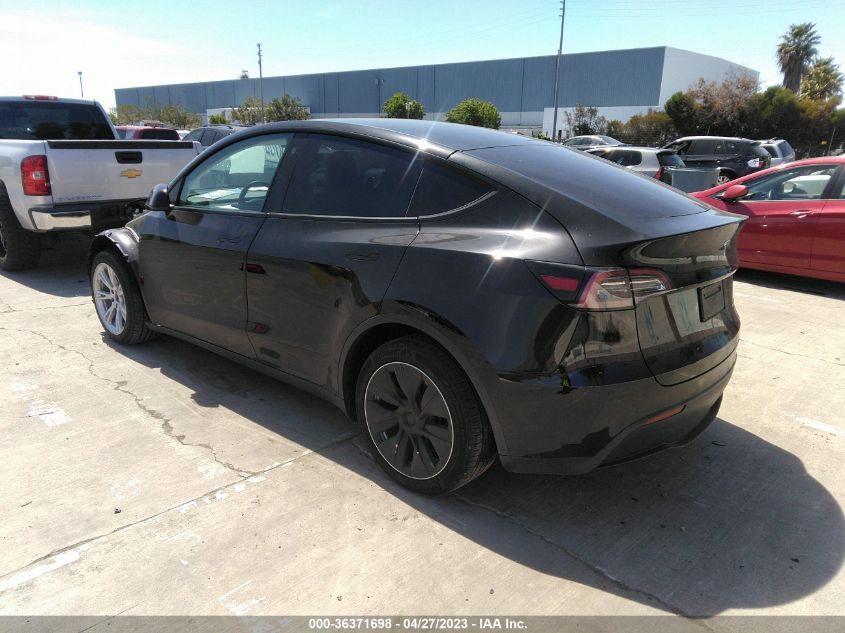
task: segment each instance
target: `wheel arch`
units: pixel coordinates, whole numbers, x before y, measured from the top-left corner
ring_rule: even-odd
[[[137,283],[142,286],[140,274],[138,255],[138,243],[137,236],[132,232],[124,227],[105,231],[96,235],[89,246],[88,257],[88,264],[89,270],[94,259],[99,252],[106,250],[115,250],[126,262],[133,274]]]
[[[507,454],[505,441],[488,390],[476,368],[477,362],[484,362],[480,352],[456,330],[451,331],[423,316],[418,316],[405,310],[398,314],[381,314],[362,323],[349,336],[341,354],[338,369],[338,391],[343,401],[346,412],[351,419],[356,420],[355,395],[358,375],[364,362],[371,352],[386,342],[409,335],[420,335],[432,341],[454,360],[470,381],[483,407],[492,430],[497,449],[500,454]]]

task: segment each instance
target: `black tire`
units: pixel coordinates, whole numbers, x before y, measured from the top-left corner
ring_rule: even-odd
[[[155,337],[157,333],[150,329],[147,324],[147,317],[143,299],[134,276],[123,258],[113,250],[104,250],[97,253],[92,261],[89,275],[92,297],[98,317],[108,337],[117,342],[126,345],[133,345],[143,343]],[[121,330],[117,331],[104,321],[104,316],[99,309],[96,296],[95,273],[102,264],[111,269],[119,281],[125,305],[125,319]]]
[[[40,235],[23,229],[20,225],[4,190],[0,189],[0,268],[7,271],[25,270],[37,267],[41,250],[41,242]]]
[[[374,459],[390,477],[413,491],[426,494],[436,494],[454,490],[468,483],[485,472],[496,459],[495,444],[486,414],[470,381],[453,358],[440,347],[423,336],[413,335],[393,340],[377,348],[365,361],[359,374],[356,392],[356,414],[363,427]],[[402,366],[423,376],[423,391],[417,390],[418,406],[430,381],[436,389],[432,391],[432,400],[439,395],[444,401],[452,432],[452,445],[447,458],[437,460],[436,474],[425,478],[415,478],[401,472],[388,461],[377,446],[367,415],[367,406],[372,412],[374,406],[384,407],[391,404],[380,401],[371,384],[377,372],[389,372],[392,366]],[[416,441],[421,442],[429,423],[420,405],[417,409],[417,430]],[[382,447],[386,446],[402,433],[397,420],[394,436],[386,431],[379,435]],[[409,440],[408,460],[420,456],[417,442]],[[388,447],[393,449],[394,461],[400,442],[399,438]],[[399,386],[395,374],[392,381]]]
[[[717,185],[720,185],[735,179],[738,177],[731,172],[725,171],[720,171],[717,176]]]

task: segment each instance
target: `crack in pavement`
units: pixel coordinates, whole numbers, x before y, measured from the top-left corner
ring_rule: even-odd
[[[707,630],[712,630],[709,626],[698,621],[696,617],[686,613],[658,596],[647,591],[633,586],[613,576],[605,570],[545,535],[535,530],[512,515],[490,506],[471,500],[457,492],[453,492],[452,497],[466,505],[487,511],[512,523],[532,536],[541,540],[545,543],[560,551],[600,578],[620,589],[630,594],[635,594],[645,598],[649,602],[656,603],[661,609],[690,620]]]
[[[771,347],[758,343],[749,340],[744,338],[740,338],[741,342],[747,343],[753,346],[780,353],[787,355],[818,361],[839,366],[845,367],[845,362],[839,362],[818,357],[810,356],[803,354],[788,351],[781,349]]]
[[[202,443],[193,444],[184,441],[186,436],[175,434],[170,419],[164,414],[144,404],[143,399],[127,387],[128,382],[124,380],[115,380],[97,373],[94,369],[95,361],[80,350],[69,348],[53,340],[45,334],[34,330],[0,327],[1,330],[32,334],[40,337],[51,345],[69,353],[78,354],[88,365],[88,374],[110,385],[112,389],[128,396],[133,399],[135,406],[147,415],[161,423],[161,428],[165,435],[174,439],[184,446],[203,448],[209,451],[214,462],[239,476],[250,476],[258,473],[239,468],[231,463],[219,459],[216,450],[208,444]]]
[[[150,521],[189,504],[196,502],[203,498],[215,495],[219,492],[236,485],[245,482],[252,477],[265,474],[289,465],[313,454],[317,454],[354,439],[359,434],[357,431],[343,434],[327,441],[324,445],[314,449],[307,450],[300,454],[249,474],[214,488],[186,501],[181,501],[177,504],[132,522],[117,527],[110,531],[99,534],[59,548],[31,561],[15,570],[0,575],[0,581],[13,576],[34,565],[38,564],[63,553],[80,547]]]
[[[4,310],[0,310],[0,314],[22,313],[27,312],[45,310],[54,310],[68,308],[72,307],[87,306],[92,303],[90,300],[83,303],[66,304],[53,306],[44,306],[29,308],[14,308],[8,303],[0,299],[0,303],[7,308]]]

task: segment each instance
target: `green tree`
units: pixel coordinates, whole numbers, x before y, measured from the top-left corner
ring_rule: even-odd
[[[677,132],[682,135],[691,135],[696,133],[700,130],[701,122],[701,118],[700,107],[692,97],[687,93],[679,91],[670,96],[664,105],[664,111],[670,118]]]
[[[815,24],[807,22],[799,24],[792,24],[787,32],[783,34],[777,48],[777,59],[780,69],[784,76],[783,85],[797,94],[801,86],[801,81],[811,62],[817,55],[817,46],[821,40],[815,29]]]
[[[495,129],[499,128],[501,124],[501,116],[499,111],[494,104],[475,98],[470,98],[459,103],[446,114],[446,122],[459,123]]]
[[[772,86],[762,93],[757,93],[750,98],[745,117],[744,134],[749,137],[756,138],[791,137],[797,141],[793,135],[795,131],[800,130],[803,123],[802,106],[797,96],[790,90],[782,86]]]
[[[261,107],[261,103],[258,97],[249,95],[245,99],[241,106],[232,108],[231,115],[232,122],[238,122],[244,125],[254,125],[262,122]]]
[[[121,104],[109,110],[109,117],[114,125],[129,125],[136,124],[146,117],[144,110],[138,106],[126,104]]]
[[[160,108],[157,118],[163,123],[172,127],[182,129],[191,129],[200,126],[202,121],[200,116],[194,113],[189,112],[180,104],[167,104]]]
[[[424,115],[424,108],[420,102],[411,98],[406,92],[398,92],[393,95],[384,103],[383,110],[388,118],[415,119],[423,119]]]
[[[638,114],[631,117],[622,130],[622,137],[614,137],[634,145],[651,146],[662,146],[676,137],[676,130],[671,117],[664,112],[649,109],[645,114]],[[608,130],[608,135],[613,136]]]
[[[611,137],[621,141],[627,142],[626,125],[623,121],[614,119],[607,122],[605,133]]]
[[[816,59],[807,71],[801,83],[801,96],[813,99],[825,100],[842,95],[842,85],[845,78],[832,57]]]
[[[266,121],[272,121],[304,120],[311,118],[308,110],[303,106],[298,98],[286,94],[279,98],[274,98],[266,105]]]
[[[230,123],[225,115],[226,114],[213,114],[208,117],[208,123],[211,125],[224,125]]]
[[[607,120],[602,116],[598,114],[598,108],[577,103],[573,111],[565,111],[566,131],[566,137],[585,135],[603,134],[606,130],[607,124]]]

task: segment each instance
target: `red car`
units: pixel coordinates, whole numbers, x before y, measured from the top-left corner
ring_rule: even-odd
[[[169,140],[180,141],[179,133],[174,129],[161,127],[145,126],[128,126],[116,126],[119,138],[123,139],[144,140]]]
[[[747,216],[738,241],[738,251],[741,267],[801,275],[845,283],[845,157],[823,157],[796,161],[755,173],[691,195],[719,209]]]

